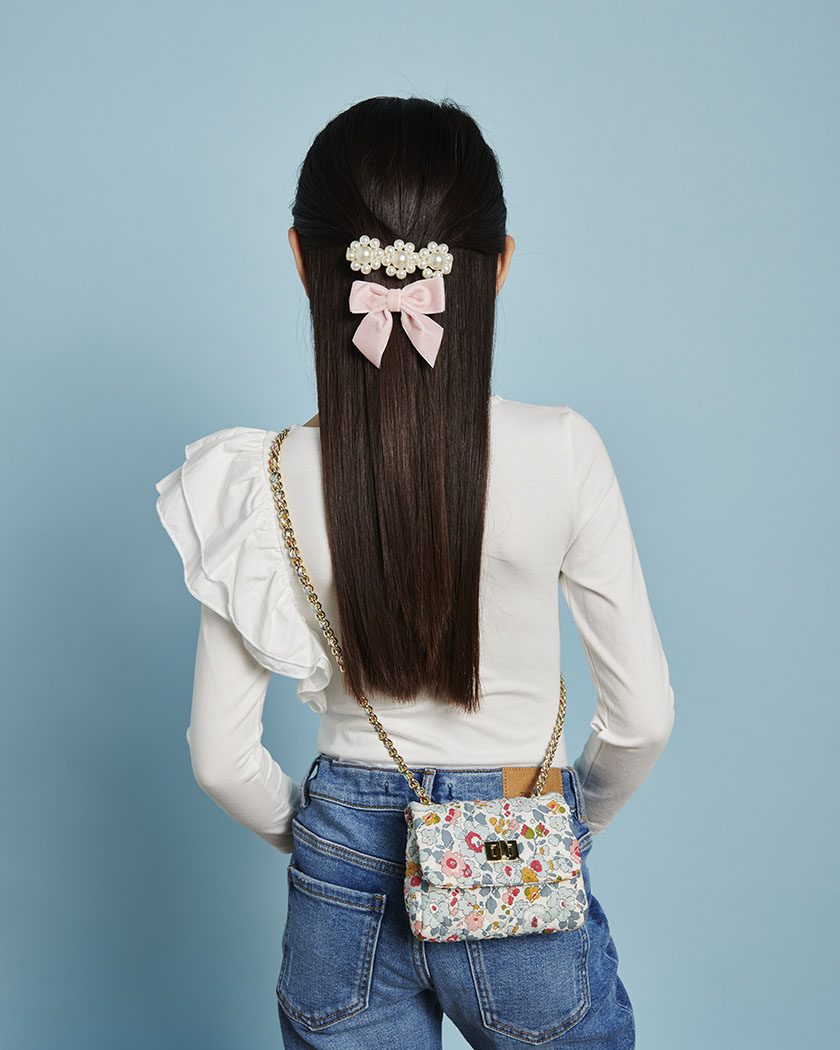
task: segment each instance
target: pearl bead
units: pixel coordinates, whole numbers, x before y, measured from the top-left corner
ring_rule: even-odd
[[[424,278],[447,275],[452,269],[452,256],[446,244],[432,241],[417,250],[413,242],[406,242],[398,238],[383,248],[378,238],[363,234],[358,239],[354,239],[346,250],[345,256],[352,270],[366,274],[384,267],[387,274],[401,279],[420,270]]]

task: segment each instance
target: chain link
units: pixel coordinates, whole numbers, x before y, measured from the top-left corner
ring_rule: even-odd
[[[326,615],[303,563],[294,533],[279,467],[281,445],[292,428],[286,427],[278,433],[271,445],[268,460],[268,472],[281,534],[293,568],[315,612],[316,618],[342,674],[344,673],[344,663],[338,639]],[[365,711],[369,722],[374,729],[401,773],[422,803],[432,805],[431,798],[415,777],[389,737],[366,696],[363,692],[356,700]],[[561,672],[560,679],[560,701],[558,714],[550,740],[548,751],[531,794],[534,798],[541,794],[545,786],[559,742],[565,717],[566,703],[565,681]]]

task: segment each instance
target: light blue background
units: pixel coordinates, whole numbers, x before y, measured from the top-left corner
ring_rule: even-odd
[[[376,94],[451,96],[471,109],[501,158],[516,255],[500,304],[494,390],[514,400],[573,405],[600,429],[621,479],[678,700],[675,732],[658,766],[592,851],[593,887],[610,918],[643,1049],[824,1047],[835,1027],[837,846],[832,770],[836,764],[837,515],[838,5],[825,3],[365,4],[34,2],[5,3],[0,16],[2,139],[0,322],[4,355],[4,564],[0,1044],[12,1050],[226,1050],[280,1046],[274,999],[285,899],[285,858],[215,808],[192,780],[186,741],[198,607],[184,589],[179,561],[154,512],[154,482],[181,462],[184,443],[229,424],[278,428],[316,412],[306,305],[285,240],[297,168],[315,131],[349,103]],[[300,778],[314,752],[316,720],[294,700],[293,683],[275,678],[266,705],[266,741],[282,765]],[[579,753],[595,697],[574,625],[563,605],[570,757]],[[447,1048],[464,1045],[449,1028]]]

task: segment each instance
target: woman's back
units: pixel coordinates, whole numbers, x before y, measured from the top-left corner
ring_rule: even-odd
[[[582,779],[592,830],[599,832],[643,780],[667,740],[674,716],[674,696],[623,499],[608,452],[593,425],[571,407],[529,404],[493,395],[490,404],[490,462],[480,595],[481,707],[472,714],[423,693],[411,704],[368,693],[397,749],[410,765],[460,768],[540,765],[557,715],[560,676],[558,581],[584,643],[597,693],[591,734],[576,765]],[[274,432],[232,427],[189,445],[187,463],[159,483],[158,513],[183,555],[188,585],[197,598],[235,628],[249,652],[263,668],[298,678],[298,697],[321,714],[318,751],[346,760],[391,766],[383,746],[345,686],[312,610],[288,563],[274,512],[266,465]],[[283,445],[281,465],[289,508],[302,557],[328,618],[341,638],[326,530],[319,427],[293,425]],[[230,745],[230,725],[251,727],[238,743],[239,753],[257,753],[267,678],[241,698],[238,709],[219,667],[225,661],[216,639],[212,651],[199,645],[193,718],[188,735],[199,780],[214,780],[202,767]],[[240,764],[241,792],[253,791],[252,771]],[[568,764],[565,737],[561,735],[555,765]],[[228,803],[237,796],[237,785],[229,774],[225,789]],[[570,697],[572,707],[590,698]],[[216,700],[214,683],[225,682]]]
[[[561,661],[559,630],[558,579],[581,631],[601,698],[600,716],[606,729],[608,711],[611,743],[620,744],[621,729],[657,737],[665,732],[671,701],[667,668],[648,605],[634,545],[608,457],[591,424],[570,407],[529,404],[492,395],[491,404],[491,457],[482,563],[481,620],[482,708],[471,715],[422,693],[413,704],[396,703],[381,695],[368,694],[397,747],[409,763],[453,766],[540,765],[557,714]],[[302,556],[330,621],[337,624],[320,478],[320,428],[296,426],[285,442],[283,453],[285,488]],[[389,757],[336,672],[324,691],[325,708],[318,735],[319,750],[344,758],[387,763]],[[587,540],[578,534],[584,524],[600,533],[596,562],[576,556]],[[302,591],[295,591],[301,611],[316,632],[318,624]],[[565,738],[561,737],[557,763],[566,764]],[[598,521],[590,517],[600,507]]]

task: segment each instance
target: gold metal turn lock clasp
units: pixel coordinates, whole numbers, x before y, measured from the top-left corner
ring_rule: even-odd
[[[519,857],[518,845],[516,840],[495,840],[485,842],[484,846],[486,858],[491,861],[495,861],[515,859]]]

